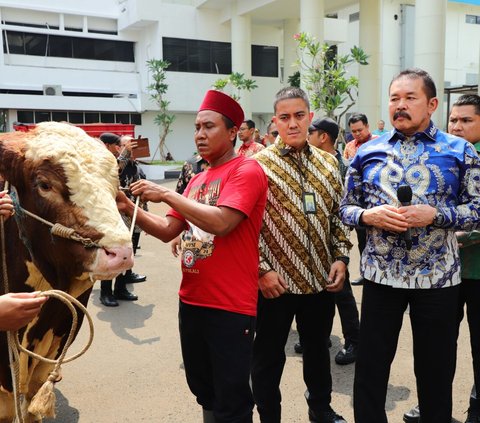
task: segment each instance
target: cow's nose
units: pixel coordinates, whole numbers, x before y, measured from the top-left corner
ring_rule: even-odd
[[[107,261],[106,263],[109,270],[116,272],[122,272],[129,269],[133,267],[133,251],[132,247],[114,247],[110,248],[105,248],[106,257]]]

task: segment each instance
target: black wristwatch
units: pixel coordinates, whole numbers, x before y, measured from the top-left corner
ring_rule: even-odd
[[[349,261],[350,261],[349,257],[344,256],[340,256],[335,259],[335,261],[342,261],[347,266],[349,265]]]
[[[445,221],[445,218],[443,214],[440,210],[441,209],[437,209],[437,211],[434,217],[433,221],[433,225],[437,227],[442,227]]]

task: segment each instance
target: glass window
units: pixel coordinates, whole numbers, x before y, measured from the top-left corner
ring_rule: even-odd
[[[465,19],[466,23],[472,24],[476,24],[476,15],[471,15],[467,14]]]
[[[61,111],[53,111],[52,114],[52,121],[61,122],[67,122],[68,120],[68,116],[67,112]]]
[[[9,52],[13,54],[24,54],[28,55],[60,57],[76,58],[94,60],[103,60],[129,62],[134,62],[134,42],[107,40],[103,40],[55,35],[38,34],[22,32],[6,31],[4,41],[4,53]]]
[[[69,112],[69,117],[68,121],[71,123],[78,124],[83,124],[84,122],[84,116],[83,112]]]
[[[163,38],[163,59],[170,63],[168,70],[175,71],[186,71],[187,67],[187,45],[186,40],[169,38]]]
[[[34,123],[34,115],[33,111],[24,110],[21,110],[17,111],[17,121],[21,123]]]
[[[115,117],[116,117],[116,123],[127,124],[131,123],[130,122],[129,114],[127,113],[117,113]]]
[[[115,123],[115,117],[113,113],[101,113],[101,122],[104,123]]]
[[[48,55],[52,57],[62,57],[69,58],[73,57],[72,46],[72,40],[70,37],[58,36],[50,36],[48,43]]]
[[[12,54],[25,54],[24,41],[23,33],[10,31],[5,31],[5,38],[8,43],[8,51],[5,44],[4,45],[4,52],[6,53],[9,51]]]
[[[216,42],[170,38],[163,38],[163,39],[163,59],[171,63],[168,69],[170,71],[223,74],[231,74],[231,43]]]
[[[349,15],[349,21],[350,23],[353,22],[359,21],[360,17],[360,12],[356,12]]]
[[[130,117],[131,124],[138,125],[142,125],[142,123],[141,114],[131,114]]]
[[[100,114],[97,112],[85,112],[85,117],[84,115],[85,120],[85,123],[99,123],[100,121]]]
[[[252,45],[252,76],[278,77],[278,47],[272,46],[262,46]]]
[[[47,121],[51,121],[51,113],[48,111],[36,111],[35,114],[35,123],[38,123]]]
[[[34,34],[24,33],[25,55],[43,56],[47,56],[47,40],[48,36],[44,34]]]

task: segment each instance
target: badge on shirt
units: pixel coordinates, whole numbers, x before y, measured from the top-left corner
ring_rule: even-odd
[[[316,214],[317,211],[317,207],[314,193],[310,192],[303,192],[302,196],[304,211],[307,214]]]

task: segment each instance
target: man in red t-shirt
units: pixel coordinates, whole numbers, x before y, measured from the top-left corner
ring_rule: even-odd
[[[267,179],[259,164],[253,159],[236,156],[234,149],[234,141],[244,116],[241,106],[230,97],[218,91],[208,91],[198,112],[195,123],[195,140],[197,151],[209,164],[209,168],[193,177],[182,195],[152,182],[143,180],[131,185],[131,191],[145,201],[164,202],[173,207],[164,218],[138,209],[137,224],[145,231],[167,243],[185,230],[182,239],[182,281],[180,289],[179,323],[182,352],[188,385],[203,409],[205,422],[252,422],[253,400],[249,380],[258,293],[258,240],[266,201]],[[118,200],[120,211],[133,216],[134,204],[120,194]]]

